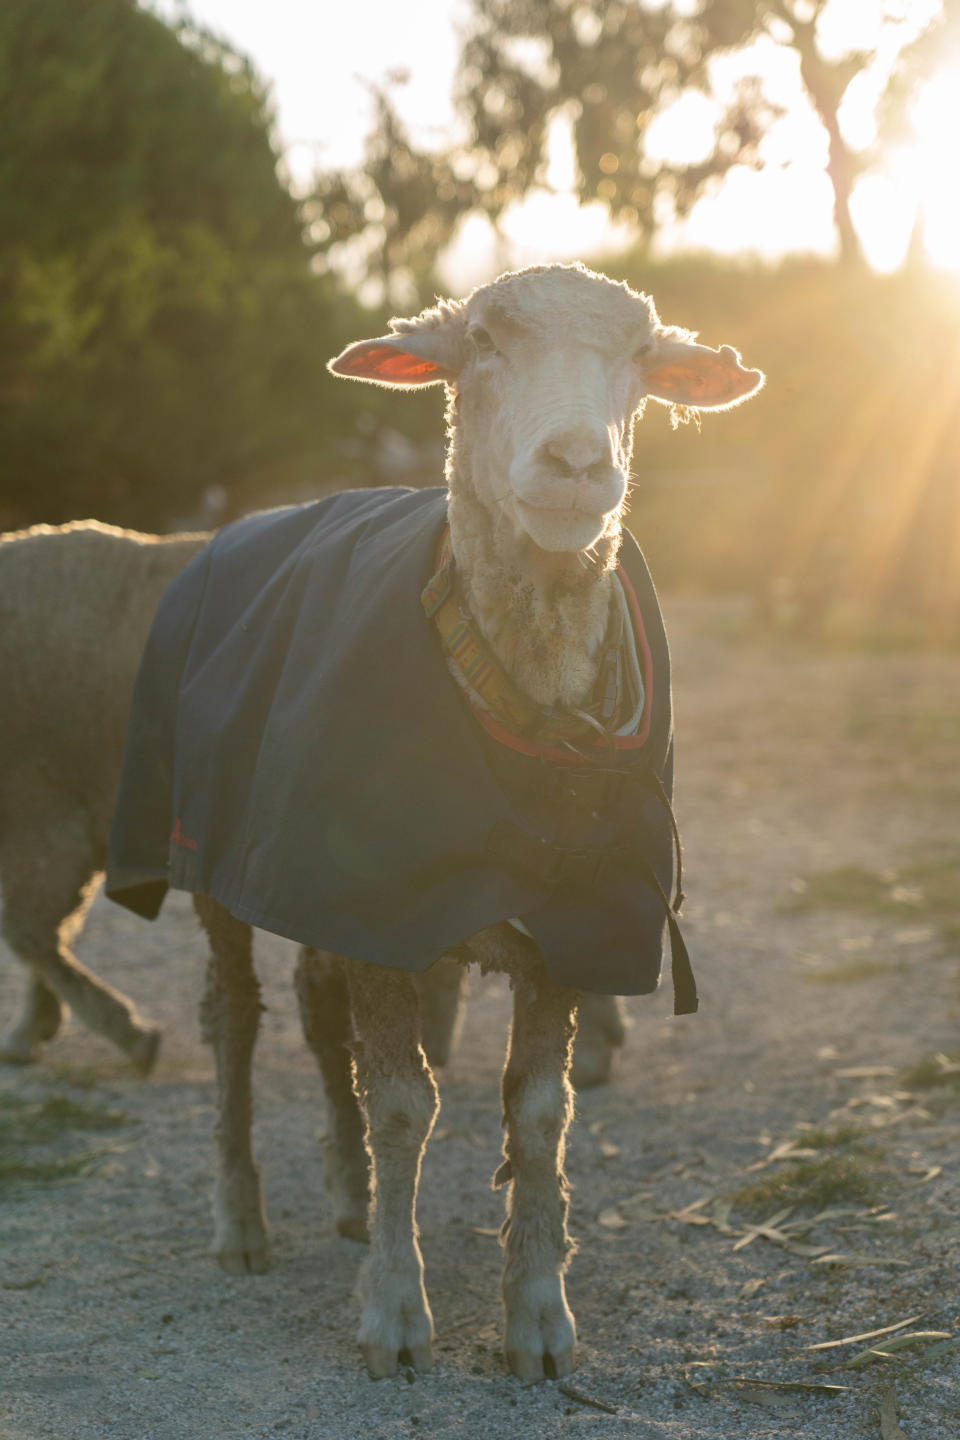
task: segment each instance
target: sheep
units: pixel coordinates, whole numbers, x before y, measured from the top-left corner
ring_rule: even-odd
[[[42,525],[0,536],[0,672],[7,678],[0,720],[0,875],[4,892],[3,934],[31,972],[22,1012],[0,1040],[0,1061],[22,1064],[34,1061],[65,1019],[67,997],[87,1024],[126,1051],[139,1074],[149,1073],[158,1050],[159,1030],[139,1017],[130,1002],[89,972],[71,953],[102,869],[121,758],[126,714],[143,643],[161,592],[210,537],[206,534],[160,537],[122,530],[91,520],[54,527]],[[422,1003],[431,1023],[424,1040],[434,1066],[448,1062],[458,1024],[461,968],[440,963],[421,980]],[[608,1023],[601,1015],[586,1060],[583,1083],[594,1083],[597,1067],[609,1071]]]
[[[449,394],[445,490],[356,492],[226,529],[164,599],[135,698],[108,868],[107,893],[146,916],[156,914],[168,885],[190,891],[211,945],[201,1019],[217,1061],[217,1166],[213,1252],[228,1273],[263,1272],[270,1250],[259,1176],[252,1154],[250,1065],[261,1007],[250,942],[256,924],[302,941],[296,980],[305,1033],[321,1067],[330,1109],[328,1184],[340,1233],[371,1239],[361,1276],[359,1346],[371,1376],[390,1375],[401,1360],[430,1369],[433,1329],[414,1214],[422,1155],[439,1109],[437,1086],[423,1049],[416,977],[438,953],[510,976],[514,1014],[503,1081],[504,1161],[493,1180],[507,1189],[502,1290],[505,1361],[524,1380],[570,1372],[577,1338],[563,1283],[572,1250],[563,1159],[573,1097],[568,1077],[579,991],[646,994],[657,985],[665,930],[671,939],[677,1012],[696,1009],[695,989],[670,900],[680,849],[669,803],[673,752],[667,650],[653,589],[636,545],[621,530],[635,419],[649,396],[681,409],[723,409],[753,394],[764,382],[729,346],[714,351],[660,322],[650,298],[575,264],[514,272],[348,348],[328,366],[335,375],[406,389],[443,382]],[[171,845],[148,817],[158,809],[172,821]]]
[[[89,520],[54,527],[43,525],[0,536],[0,669],[5,697],[0,708],[0,878],[3,894],[2,934],[30,972],[23,1013],[0,1040],[0,1060],[29,1063],[59,1030],[69,1003],[85,1023],[118,1046],[142,1075],[152,1068],[160,1037],[158,1029],[138,1015],[132,1003],[85,968],[71,952],[70,943],[80,929],[104,864],[130,696],[142,646],[161,592],[210,537],[204,534],[163,538],[135,533]]]
[[[3,934],[31,972],[21,1014],[0,1038],[0,1061],[18,1064],[34,1062],[64,1022],[67,998],[87,1024],[120,1047],[143,1076],[152,1069],[161,1035],[156,1027],[140,1018],[131,1002],[89,972],[71,952],[102,870],[122,751],[126,714],[143,643],[161,592],[211,537],[206,533],[160,537],[83,520],[0,535],[0,673],[7,677],[0,719],[0,874],[4,893]],[[440,962],[420,978],[425,1048],[434,1067],[447,1064],[458,1033],[463,970],[456,962]],[[596,1025],[581,1028],[577,1051],[581,1085],[599,1083],[608,1076],[614,1046],[623,1040],[607,997],[590,997],[599,1004]]]

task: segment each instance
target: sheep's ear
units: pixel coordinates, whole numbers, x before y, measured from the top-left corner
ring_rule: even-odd
[[[426,329],[419,331],[388,335],[355,343],[329,362],[327,367],[333,374],[392,387],[410,388],[455,381],[459,367],[459,356],[453,338],[441,329]]]
[[[738,404],[761,388],[766,379],[762,372],[744,368],[736,351],[727,345],[715,350],[686,339],[667,338],[653,343],[647,359],[643,361],[645,385],[649,396],[667,403],[698,409],[722,409]]]

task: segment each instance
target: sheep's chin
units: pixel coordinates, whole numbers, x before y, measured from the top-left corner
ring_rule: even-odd
[[[515,503],[515,512],[521,528],[540,550],[550,553],[577,553],[589,549],[606,531],[610,517],[605,514],[592,513],[576,509],[539,507],[518,499]]]

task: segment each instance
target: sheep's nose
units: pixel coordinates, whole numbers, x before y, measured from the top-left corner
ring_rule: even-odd
[[[570,476],[583,474],[595,467],[609,467],[613,458],[610,437],[606,430],[596,430],[584,428],[577,428],[558,434],[546,443],[544,448],[547,455],[559,465],[565,474]]]

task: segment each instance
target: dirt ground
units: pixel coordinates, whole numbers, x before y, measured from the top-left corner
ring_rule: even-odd
[[[320,1080],[299,1035],[292,988],[293,946],[264,935],[258,948],[268,1007],[257,1052],[257,1140],[275,1249],[271,1274],[242,1281],[220,1274],[209,1258],[213,1068],[195,1022],[203,950],[186,898],[175,896],[151,926],[98,898],[77,951],[166,1029],[155,1075],[138,1083],[108,1046],[73,1022],[37,1067],[0,1073],[0,1436],[5,1440],[362,1440],[413,1436],[550,1440],[758,1440],[789,1435],[827,1440],[952,1440],[960,1428],[960,1242],[960,1088],[944,1058],[960,1053],[958,943],[942,861],[960,853],[960,656],[813,652],[747,634],[738,607],[683,600],[667,606],[676,666],[680,816],[688,866],[686,930],[703,998],[699,1016],[673,1019],[667,994],[628,1002],[633,1024],[610,1086],[580,1095],[569,1154],[573,1230],[581,1243],[567,1284],[580,1335],[580,1368],[569,1381],[525,1385],[507,1375],[499,1352],[499,1196],[489,1188],[501,1146],[497,1089],[510,1007],[504,982],[474,977],[463,1041],[441,1084],[443,1110],[425,1162],[419,1221],[438,1339],[435,1371],[372,1383],[359,1366],[351,1291],[363,1247],[335,1236],[322,1185]],[[22,976],[0,955],[0,1010],[5,1020],[16,1004]],[[809,1347],[881,1329],[889,1334],[815,1351]],[[907,1343],[886,1358],[870,1349],[904,1335]]]

